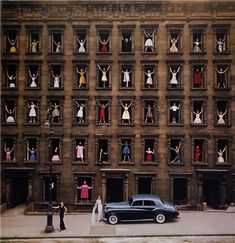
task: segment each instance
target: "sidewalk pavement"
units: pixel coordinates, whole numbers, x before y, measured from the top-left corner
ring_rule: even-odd
[[[16,238],[27,239],[68,238],[83,238],[83,241],[75,241],[78,242],[86,242],[85,239],[103,237],[128,237],[150,237],[154,236],[163,237],[170,236],[174,237],[181,236],[188,236],[192,237],[199,236],[228,236],[233,240],[228,242],[235,242],[235,213],[230,213],[223,211],[204,212],[194,211],[189,211],[181,212],[179,219],[172,220],[163,224],[157,224],[153,222],[126,223],[122,223],[112,226],[105,222],[97,222],[93,227],[91,224],[91,214],[65,214],[65,220],[66,230],[59,232],[59,215],[54,213],[53,222],[56,231],[49,233],[45,233],[45,228],[47,219],[46,215],[24,215],[13,209],[14,210],[8,210],[1,215],[1,239],[12,239]],[[139,241],[133,241],[136,243]]]

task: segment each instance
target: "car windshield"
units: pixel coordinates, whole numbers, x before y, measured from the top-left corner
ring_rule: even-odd
[[[129,205],[132,205],[133,199],[132,197],[129,197],[129,201],[128,199]]]

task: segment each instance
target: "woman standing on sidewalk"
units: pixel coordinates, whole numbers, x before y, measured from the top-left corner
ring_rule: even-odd
[[[62,201],[61,203],[60,201],[60,205],[56,207],[51,206],[53,207],[52,208],[61,210],[60,211],[60,227],[59,231],[66,230],[65,224],[64,223],[64,219],[63,221],[64,217],[65,213],[66,215],[67,209]]]

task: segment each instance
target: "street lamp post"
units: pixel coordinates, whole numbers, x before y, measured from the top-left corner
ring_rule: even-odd
[[[53,168],[52,159],[50,155],[49,173],[49,189],[48,202],[47,219],[47,224],[45,228],[45,232],[48,233],[52,232],[54,231],[53,220],[52,201],[52,191],[54,186],[53,183],[53,173],[52,175]],[[53,134],[52,124],[53,124],[51,109],[48,109],[47,112],[47,119],[44,124],[45,126],[45,127],[49,128],[50,132],[50,136],[54,135]]]

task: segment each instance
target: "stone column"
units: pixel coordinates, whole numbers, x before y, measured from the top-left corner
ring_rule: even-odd
[[[102,172],[101,177],[101,193],[102,203],[106,202],[107,201],[106,194],[107,196],[106,189],[106,185],[107,187],[106,183],[107,185],[106,173]]]

